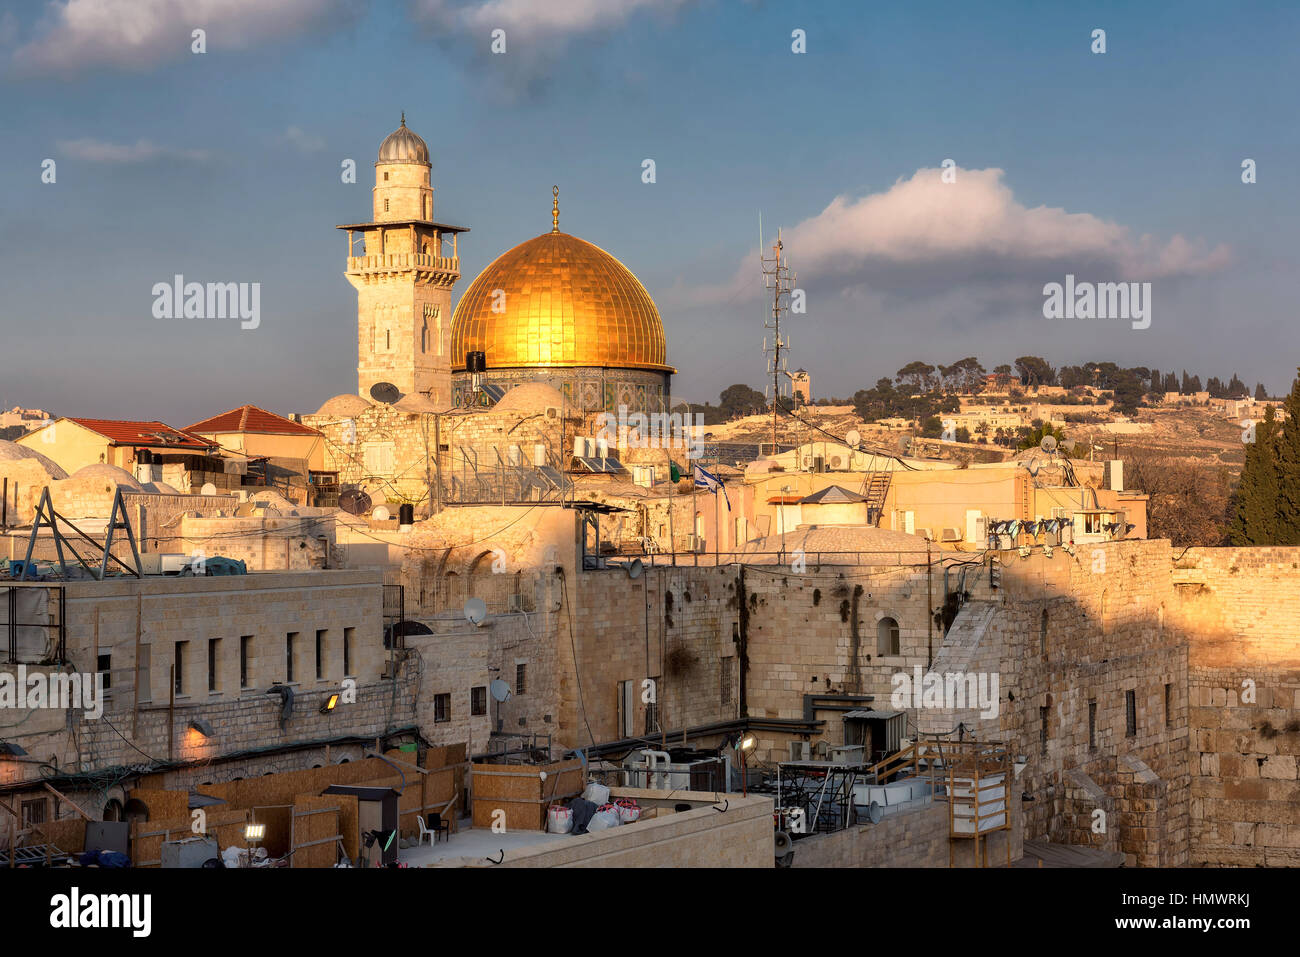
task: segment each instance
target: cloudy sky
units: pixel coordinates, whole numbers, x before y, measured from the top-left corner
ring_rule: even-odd
[[[463,287],[501,251],[550,228],[550,185],[561,185],[562,228],[612,251],[640,276],[664,315],[677,396],[704,402],[735,381],[763,387],[763,296],[757,258],[760,213],[768,242],[779,225],[809,309],[790,320],[791,366],[811,370],[816,395],[850,395],[916,358],[943,364],[973,353],[990,366],[1032,353],[1063,365],[1098,359],[1242,379],[1285,390],[1300,363],[1300,326],[1295,307],[1297,199],[1290,159],[1297,155],[1300,11],[1294,3],[885,3],[710,0],[57,0],[0,4],[0,222],[0,401],[70,414],[163,419],[179,425],[248,401],[281,412],[314,410],[327,396],[355,389],[355,295],[341,274],[347,239],[332,226],[368,218],[374,151],[403,111],[433,152],[436,219],[473,227],[461,244]],[[261,282],[261,326],[252,331],[234,322],[154,319],[152,287],[178,273],[193,281]],[[1137,331],[1126,321],[1043,319],[1043,285],[1065,279],[1152,283],[1152,325]],[[359,183],[340,182],[343,160],[356,160]],[[207,53],[191,53],[193,29],[206,30]],[[806,54],[791,52],[793,30],[806,31]],[[1094,29],[1105,29],[1106,53],[1092,53]],[[1257,183],[1241,182],[1245,159],[1255,160]],[[643,160],[655,160],[656,183],[642,183]],[[506,53],[490,52],[496,29],[505,30]],[[41,182],[44,161],[55,161],[55,183]]]

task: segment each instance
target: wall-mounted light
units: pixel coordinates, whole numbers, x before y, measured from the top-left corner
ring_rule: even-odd
[[[245,826],[244,835],[246,842],[253,843],[263,840],[265,836],[266,824],[250,823]]]
[[[196,718],[189,721],[189,728],[197,732],[205,738],[210,738],[214,736],[214,730],[212,726],[207,720]]]
[[[338,693],[331,693],[320,709],[320,714],[330,714],[336,707],[340,697]]]

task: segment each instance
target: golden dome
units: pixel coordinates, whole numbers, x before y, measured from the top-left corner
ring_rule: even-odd
[[[498,257],[470,284],[454,311],[452,330],[451,354],[453,369],[464,370],[466,352],[484,351],[488,369],[507,367],[604,367],[676,371],[666,365],[666,342],[661,317],[649,294],[631,271],[609,253],[586,241],[556,229],[524,242]]]

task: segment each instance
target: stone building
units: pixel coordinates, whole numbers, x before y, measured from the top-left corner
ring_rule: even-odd
[[[25,716],[19,727],[4,731],[2,740],[26,753],[0,758],[0,796],[33,824],[55,819],[59,804],[42,785],[48,783],[96,819],[124,820],[128,791],[147,775],[161,786],[182,788],[359,759],[368,748],[418,739],[414,667],[384,645],[381,573],[360,569],[233,576],[4,583],[0,593],[16,592],[25,625],[0,657],[0,687],[11,699],[20,678],[51,683],[54,676],[77,676],[87,687],[97,674],[104,684],[100,707],[56,707],[4,698],[4,713]],[[342,698],[331,712],[321,708],[335,692]]]

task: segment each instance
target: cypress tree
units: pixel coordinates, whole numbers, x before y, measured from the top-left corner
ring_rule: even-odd
[[[1300,545],[1300,377],[1297,377],[1283,405],[1286,415],[1280,437],[1276,440],[1277,483],[1278,487],[1276,544],[1287,545]]]
[[[1247,446],[1244,465],[1237,493],[1235,514],[1230,532],[1230,542],[1237,546],[1268,545],[1275,543],[1277,535],[1278,503],[1277,428],[1274,406],[1267,406],[1264,421],[1256,424],[1255,441]]]

